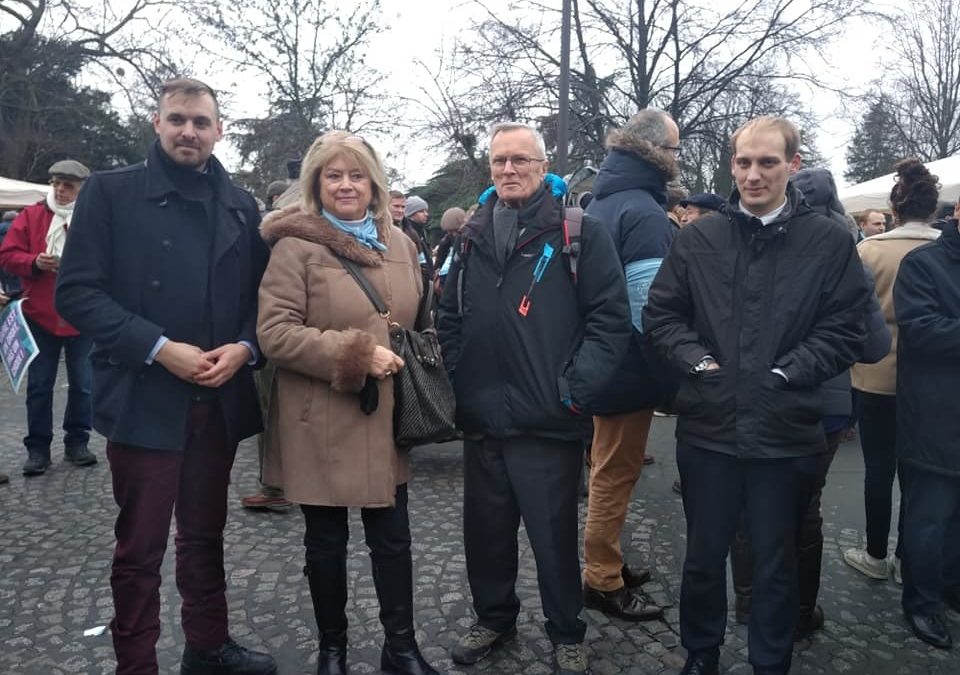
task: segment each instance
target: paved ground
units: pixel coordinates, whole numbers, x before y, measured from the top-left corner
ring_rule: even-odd
[[[84,638],[84,630],[107,624],[113,611],[108,581],[115,507],[111,499],[109,470],[104,461],[92,468],[76,468],[62,463],[62,445],[55,445],[55,466],[46,476],[26,480],[19,475],[24,418],[23,398],[9,393],[5,380],[0,385],[0,469],[13,475],[0,492],[0,673],[35,675],[113,673],[114,664],[109,633]],[[900,616],[898,587],[891,582],[869,582],[845,566],[840,555],[845,547],[862,543],[862,463],[856,442],[843,445],[829,477],[824,512],[826,544],[822,596],[827,622],[824,632],[797,647],[793,673],[918,674],[955,675],[960,672],[960,651],[938,652],[910,636]],[[472,622],[461,539],[461,463],[458,443],[416,450],[410,500],[414,545],[418,631],[425,654],[438,668],[451,673],[550,673],[550,646],[542,627],[533,558],[523,539],[519,590],[523,603],[518,640],[489,662],[467,670],[455,668],[446,656],[458,633]],[[238,497],[254,489],[257,472],[255,446],[243,444],[235,467],[226,540],[232,632],[244,644],[268,649],[277,657],[282,675],[315,673],[315,628],[302,567],[302,522],[299,514],[253,514],[239,508]],[[646,587],[663,604],[676,604],[684,545],[681,500],[669,490],[675,475],[671,419],[656,419],[650,447],[657,460],[639,482],[625,528],[624,545],[629,561],[654,567],[655,580]],[[635,625],[585,611],[592,667],[597,675],[676,673],[682,663],[675,606],[664,621]],[[380,635],[375,597],[358,516],[353,514],[350,560],[350,658],[352,673],[377,673]],[[179,601],[173,580],[171,554],[164,565],[163,635],[159,646],[162,673],[176,673],[183,638],[178,626]],[[731,624],[722,659],[727,673],[747,673],[745,629]],[[951,615],[952,630],[960,639],[960,619]],[[103,458],[103,439],[96,439],[92,448]],[[65,390],[58,390],[58,416]]]

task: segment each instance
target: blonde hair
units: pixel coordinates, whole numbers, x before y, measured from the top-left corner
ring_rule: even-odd
[[[318,177],[325,166],[335,158],[342,157],[356,162],[371,180],[371,201],[368,208],[378,225],[388,225],[392,223],[389,207],[389,190],[382,162],[373,147],[361,137],[342,130],[332,130],[322,135],[315,140],[308,151],[301,168],[300,184],[302,195],[302,205],[305,210],[312,213],[320,213],[322,208],[318,186]]]
[[[762,116],[749,120],[737,129],[731,137],[730,146],[733,156],[736,157],[737,151],[737,141],[743,133],[753,133],[757,131],[766,131],[770,130],[778,132],[783,136],[785,144],[785,157],[789,161],[798,153],[801,141],[800,134],[796,126],[785,118],[768,116]]]

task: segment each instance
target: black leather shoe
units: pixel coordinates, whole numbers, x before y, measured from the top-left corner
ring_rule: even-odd
[[[237,644],[231,638],[227,638],[226,642],[214,649],[202,652],[194,651],[188,646],[184,649],[180,673],[182,675],[276,675],[277,671],[276,663],[270,655],[246,649]]]
[[[813,634],[813,633],[822,629],[824,625],[824,614],[822,608],[817,604],[811,612],[804,612],[802,608],[795,631],[794,640],[797,641],[805,639]]]
[[[324,632],[321,637],[318,655],[317,675],[347,675],[348,671],[346,662],[347,652],[347,636],[345,631],[336,631],[334,632]]]
[[[51,463],[49,455],[36,451],[30,451],[27,459],[22,468],[22,474],[27,477],[42,475],[50,467]]]
[[[904,613],[907,622],[913,633],[922,640],[935,647],[942,649],[950,649],[952,645],[952,638],[940,615],[923,615]]]
[[[583,590],[584,605],[588,608],[597,610],[609,615],[632,621],[643,621],[656,620],[663,617],[663,609],[653,604],[647,604],[637,595],[625,586],[610,592],[605,592],[594,589],[585,584]]]
[[[679,675],[719,675],[719,656],[711,654],[690,654],[685,664]]]
[[[652,576],[651,571],[648,569],[638,567],[636,568],[631,568],[624,564],[621,569],[621,573],[625,586],[629,588],[638,588],[650,580]]]

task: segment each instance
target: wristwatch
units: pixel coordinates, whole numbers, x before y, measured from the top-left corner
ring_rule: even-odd
[[[716,360],[711,356],[707,355],[700,360],[691,370],[692,373],[699,374],[707,371],[711,364],[716,364]]]

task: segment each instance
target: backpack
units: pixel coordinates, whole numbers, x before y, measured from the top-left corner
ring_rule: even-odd
[[[566,207],[564,220],[562,225],[564,246],[560,250],[566,259],[568,269],[575,288],[578,281],[578,259],[581,252],[581,241],[583,209],[576,207]],[[458,315],[463,316],[463,281],[470,248],[470,240],[461,236],[455,249],[460,263],[456,283],[457,305]]]

